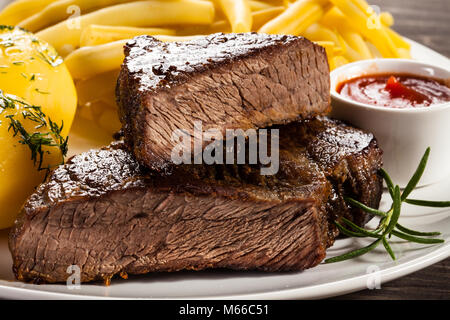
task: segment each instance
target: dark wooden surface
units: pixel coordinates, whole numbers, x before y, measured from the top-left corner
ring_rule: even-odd
[[[421,43],[435,50],[450,58],[450,0],[368,0],[369,3],[380,7],[382,11],[388,11],[392,13],[395,19],[394,29],[403,35],[411,39]],[[366,290],[338,297],[334,299],[450,299],[450,258],[441,262],[402,278],[381,285],[381,290]]]

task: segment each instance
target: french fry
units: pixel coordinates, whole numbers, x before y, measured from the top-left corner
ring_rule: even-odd
[[[134,27],[112,26],[95,25],[91,25],[85,28],[84,28],[81,35],[80,44],[81,47],[86,46],[92,46],[126,39],[130,39],[136,36],[143,35],[176,35],[176,29],[158,28],[138,28]]]
[[[395,21],[389,12],[382,12],[378,16],[366,0],[170,0],[19,0],[6,7],[0,14],[0,24],[16,24],[32,31],[38,31],[37,36],[53,45],[61,55],[66,57],[66,64],[75,80],[78,93],[80,106],[93,105],[88,113],[92,121],[99,121],[103,114],[103,109],[115,110],[114,88],[119,68],[124,58],[123,47],[127,41],[135,36],[146,34],[152,35],[162,41],[186,41],[198,38],[200,34],[205,35],[218,32],[239,32],[258,31],[264,33],[302,35],[324,47],[327,53],[330,68],[333,69],[349,62],[376,57],[410,58],[410,44],[402,37],[390,28]],[[79,18],[68,19],[67,8],[72,5],[78,6],[83,14]],[[103,116],[103,127],[114,117],[111,113]]]
[[[248,0],[219,0],[222,10],[230,23],[232,31],[238,33],[243,32],[247,32],[251,31],[252,25],[252,18],[250,5]]]
[[[256,31],[259,29],[266,23],[270,20],[281,14],[285,9],[284,7],[280,6],[276,7],[272,7],[258,11],[252,12],[253,21],[252,30],[252,31]]]
[[[61,0],[57,1],[54,1],[40,11],[20,22],[18,25],[19,26],[33,32],[41,30],[47,27],[69,18],[68,8],[71,6],[76,6],[80,11],[80,13],[84,13],[92,11],[92,10],[108,6],[129,2],[129,0],[94,0],[96,1],[88,0]]]
[[[344,40],[344,43],[345,47],[344,52],[342,55],[345,59],[351,62],[358,61],[363,59],[359,52],[354,49]]]
[[[379,51],[371,42],[367,41],[366,40],[366,44],[369,49],[371,53],[372,57],[377,58],[382,58],[382,54]]]
[[[335,47],[335,43],[332,41],[315,41],[315,43],[321,46],[325,47],[329,47],[330,49],[334,49]]]
[[[185,27],[181,28],[176,31],[177,35],[183,36],[184,35],[197,35],[201,34],[206,35],[220,32],[227,33],[231,33],[231,27],[229,22],[225,20],[218,20],[207,26],[197,26]],[[279,6],[277,7],[273,7],[259,11],[252,12],[253,22],[252,27],[252,31],[257,31],[263,24],[272,19],[283,12],[284,7]]]
[[[316,41],[322,40],[325,41],[331,41],[337,44],[338,42],[338,38],[336,34],[330,29],[319,23],[314,23],[305,30],[302,34],[302,35],[311,40]]]
[[[355,0],[329,0],[338,7],[347,18],[349,23],[365,37],[371,41],[383,55],[383,57],[398,58],[399,54],[395,45],[388,35],[384,28],[380,28],[377,26],[372,26],[366,13],[354,4]]]
[[[348,30],[342,30],[341,34],[346,43],[357,52],[358,52],[362,59],[369,59],[373,58],[373,57],[370,51],[361,35],[359,33],[351,31],[352,30],[346,29]]]
[[[329,27],[335,27],[346,43],[349,46],[358,53],[361,59],[371,59],[372,55],[370,51],[361,35],[351,25],[348,21],[348,18],[344,16],[338,8],[335,7],[326,13],[322,19],[322,23]],[[353,62],[354,57],[345,56]]]
[[[363,0],[352,0],[355,5],[363,12],[369,17],[374,14],[376,14],[376,13],[373,8],[369,5],[367,1]],[[385,25],[389,27],[391,27],[394,23],[394,19],[391,13],[387,12],[381,12],[379,15],[380,22]]]
[[[386,27],[384,28],[386,32],[391,39],[398,48],[401,48],[409,50],[411,46],[409,42],[408,42],[400,35],[393,30],[389,28]]]
[[[269,9],[274,6],[270,4],[262,1],[258,1],[250,0],[249,3],[250,8],[252,12],[255,11],[259,11],[267,9]]]
[[[271,6],[284,6],[285,0],[261,0],[257,2],[263,2]]]
[[[331,41],[336,44],[336,48],[341,49],[335,54],[341,56],[345,58],[346,60],[351,62],[361,60],[362,56],[346,42],[342,35],[336,30],[331,28],[334,28],[334,24],[329,22],[330,10],[323,18],[321,23],[316,23],[307,28],[302,34],[303,35],[311,40],[316,41],[322,41],[320,40]],[[330,24],[330,29],[322,24],[323,23]]]
[[[336,50],[337,50],[334,42],[332,41],[315,41],[315,43],[325,48],[327,55],[328,59],[330,59],[336,55]]]
[[[216,21],[209,26],[208,25],[208,30],[204,30],[204,32],[193,33],[196,34],[211,34],[221,32],[225,33],[229,33],[231,32],[231,28],[230,23],[226,20],[219,20],[221,21]]]
[[[0,24],[5,25],[17,25],[21,21],[38,12],[44,7],[57,0],[20,0],[13,2],[3,9],[0,13]]]
[[[291,5],[281,14],[274,19],[268,22],[259,29],[259,32],[274,34],[286,34],[297,35],[303,32],[312,24],[318,21],[323,15],[325,11],[322,5],[326,3],[326,1],[312,0],[299,0]]]
[[[63,56],[69,52],[65,48],[79,48],[82,29],[92,24],[124,26],[124,25],[138,27],[145,26],[149,27],[153,26],[183,24],[212,24],[214,17],[214,7],[211,2],[196,0],[154,1],[143,1],[127,3],[104,8],[82,16],[72,21],[64,21],[41,31],[36,35],[41,39],[50,43]]]
[[[386,26],[393,24],[393,17],[389,13],[385,12],[380,14],[379,18],[381,23],[381,29],[383,36],[387,38],[387,43],[395,47],[396,55],[395,57],[403,57],[405,58],[411,55],[407,52],[410,48],[410,44],[407,42],[399,35]],[[325,15],[324,20],[326,19],[328,22],[334,25],[349,25],[351,24],[350,20],[343,17],[339,21],[333,20],[332,15],[335,14],[335,8]],[[372,38],[371,43],[377,47],[377,49],[369,48],[366,41],[366,47],[368,48],[372,55],[377,54],[376,56],[380,55],[380,48],[384,45],[378,40],[378,46],[376,46],[377,41],[378,37]],[[369,8],[366,1],[362,0],[353,0],[352,1],[358,3],[360,8],[366,8],[367,17],[369,16],[371,11],[367,8]],[[381,56],[388,57],[385,51]],[[361,3],[367,5],[366,7]],[[361,50],[358,51],[362,54]],[[346,40],[350,42],[348,38]],[[364,57],[367,54],[363,54]]]
[[[342,37],[337,33],[319,23],[314,23],[305,30],[301,35],[313,41],[330,41],[335,43],[335,49],[339,49],[341,54],[345,53],[346,46],[344,41]]]
[[[349,62],[345,57],[341,56],[334,56],[336,57],[332,57],[329,62],[330,66],[330,70],[333,70],[341,66],[349,63]]]
[[[380,19],[381,23],[388,27],[390,27],[394,25],[394,19],[391,13],[387,12],[384,12],[380,13]]]
[[[305,13],[305,16],[303,16],[301,22],[294,31],[293,33],[294,35],[298,35],[302,33],[307,27],[316,22],[318,22],[325,12],[325,10],[321,7],[315,7],[317,8],[312,8],[310,12]]]
[[[206,35],[216,33],[218,32],[229,33],[231,32],[231,27],[228,21],[224,20],[218,20],[209,25],[203,26],[186,26],[182,28],[178,28],[176,31],[177,36],[200,35]]]
[[[377,13],[369,5],[366,0],[351,0],[368,18],[372,15]],[[378,18],[383,25],[389,27],[391,27],[394,23],[394,19],[391,13],[387,12],[381,12]]]
[[[374,14],[376,14],[376,13],[372,7],[364,0],[352,0],[355,5],[363,12],[369,17]],[[378,17],[383,24],[389,27],[391,27],[394,23],[394,19],[392,15],[388,12],[381,12]]]
[[[412,58],[410,50],[405,48],[398,48],[399,53],[400,57],[400,58],[405,59],[410,59]]]
[[[271,8],[272,7],[278,5],[275,3],[271,3],[267,1],[246,0],[244,0],[248,2],[250,9],[252,12],[259,11]],[[214,4],[216,9],[216,13],[220,14],[224,13],[222,9],[221,0],[211,0]],[[276,2],[278,1],[274,1],[272,2]]]
[[[363,0],[349,0],[351,1],[363,12],[366,14],[370,14],[374,11],[373,10],[369,5],[367,1]]]

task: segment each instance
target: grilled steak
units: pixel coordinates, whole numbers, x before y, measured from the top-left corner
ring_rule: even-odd
[[[140,36],[129,42],[124,49],[126,57],[118,80],[117,98],[126,141],[130,145],[137,160],[142,164],[155,170],[160,170],[169,166],[171,153],[174,143],[171,139],[173,132],[178,129],[191,131],[195,121],[202,121],[204,131],[212,128],[222,130],[223,135],[227,129],[264,128],[274,124],[281,124],[325,114],[329,111],[329,67],[324,49],[304,38],[288,36],[246,33],[242,34],[214,34],[201,39],[183,43],[163,43],[150,36]]]
[[[19,280],[41,282],[65,282],[68,276],[66,272],[69,265],[79,265],[83,282],[101,279],[109,279],[116,274],[140,274],[157,271],[175,271],[184,269],[227,268],[239,270],[250,269],[268,271],[302,270],[317,265],[325,256],[325,250],[332,244],[338,233],[331,221],[345,216],[362,226],[370,218],[359,210],[345,205],[343,195],[351,196],[373,207],[379,204],[382,188],[378,170],[381,166],[381,151],[372,135],[338,122],[326,119],[315,119],[280,127],[280,169],[275,176],[261,176],[257,165],[181,165],[174,168],[171,174],[157,173],[141,167],[120,141],[100,150],[93,150],[74,157],[54,171],[28,200],[10,235],[10,247],[15,275]]]

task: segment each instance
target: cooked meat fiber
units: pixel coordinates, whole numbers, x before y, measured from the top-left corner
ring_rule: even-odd
[[[141,274],[158,271],[197,270],[209,268],[274,271],[302,270],[317,265],[325,256],[325,250],[332,244],[338,233],[331,222],[344,215],[362,226],[369,218],[366,214],[345,204],[342,198],[346,194],[374,207],[378,206],[383,183],[377,172],[381,165],[381,151],[372,135],[331,120],[318,119],[284,126],[280,132],[280,170],[276,176],[261,176],[258,166],[234,165],[183,165],[175,168],[171,175],[152,173],[138,164],[121,142],[103,149],[90,151],[74,157],[54,171],[29,199],[10,235],[10,247],[14,261],[13,268],[18,280],[50,283],[67,281],[67,266],[76,265],[80,267],[83,282],[110,278],[116,274]]]
[[[239,34],[214,34],[198,40],[180,43],[163,43],[150,36],[140,36],[129,42],[124,49],[126,57],[118,80],[117,99],[126,140],[130,145],[137,160],[142,164],[156,170],[164,169],[170,162],[171,151],[176,143],[170,140],[175,129],[193,131],[195,121],[202,121],[204,131],[212,128],[222,130],[223,135],[226,129],[238,129],[261,128],[326,114],[329,110],[329,70],[326,54],[323,48],[301,37],[249,33]]]

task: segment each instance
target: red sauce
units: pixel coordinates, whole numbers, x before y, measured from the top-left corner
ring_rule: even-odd
[[[397,108],[408,108],[427,107],[431,105],[444,103],[450,101],[450,89],[443,81],[419,76],[403,74],[379,74],[375,75],[363,76],[354,78],[339,84],[337,90],[341,95],[352,100],[370,105]]]

